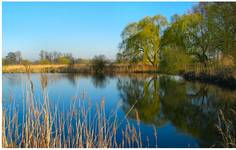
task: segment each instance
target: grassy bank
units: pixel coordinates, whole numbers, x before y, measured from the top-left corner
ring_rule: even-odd
[[[5,73],[28,73],[26,72],[35,73],[81,73],[92,73],[94,72],[93,68],[91,64],[82,64],[66,65],[53,64],[49,65],[11,65],[3,66],[2,70],[4,74]],[[106,73],[142,73],[147,72],[145,73],[152,72],[157,72],[157,71],[156,67],[150,65],[134,64],[107,64],[103,69],[105,74]]]

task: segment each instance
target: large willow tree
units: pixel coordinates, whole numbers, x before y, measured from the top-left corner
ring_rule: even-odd
[[[138,62],[142,61],[144,65],[145,64],[151,64],[154,66],[158,66],[159,60],[159,56],[160,50],[162,46],[161,39],[162,32],[165,27],[167,24],[165,17],[158,15],[157,16],[151,17],[146,17],[140,21],[129,24],[123,31],[121,35],[122,39],[122,41],[120,45],[120,53],[117,55],[124,60],[131,62]]]
[[[180,16],[175,16],[173,17],[173,21],[170,27],[165,31],[165,35],[164,36],[165,42],[167,42],[169,46],[178,48],[181,51],[183,51],[190,55],[194,56],[197,61],[203,63],[205,66],[207,62],[210,54],[212,50],[214,50],[213,46],[211,43],[211,36],[208,31],[207,25],[204,22],[203,16],[198,12],[194,12],[194,13],[187,14]]]

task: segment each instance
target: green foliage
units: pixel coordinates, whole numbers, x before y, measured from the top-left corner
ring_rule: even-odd
[[[161,55],[160,68],[159,66],[160,71],[166,73],[171,74],[175,74],[180,73],[186,70],[186,65],[191,64],[192,62],[192,58],[188,55],[182,51],[180,51],[176,49],[172,48],[173,49],[163,49],[161,53]]]
[[[208,55],[211,50],[214,50],[210,47],[211,45],[211,40],[206,24],[205,24],[202,16],[200,13],[196,12],[197,13],[192,13],[181,16],[175,16],[171,26],[166,30],[164,37],[166,42],[170,44],[171,46],[175,46],[177,47],[182,51],[184,51],[189,54],[194,56],[197,60],[198,61],[205,64],[208,60],[209,55]]]
[[[214,3],[203,3],[202,6],[205,11],[206,11],[205,15],[205,19],[207,20],[209,28],[209,31],[212,36],[212,41],[215,46],[217,50],[222,52],[226,55],[230,55],[234,57],[235,60],[236,58],[236,14],[235,16],[236,8],[236,3],[231,3],[227,2],[222,3],[216,2]]]
[[[92,60],[92,67],[93,71],[97,74],[101,74],[104,73],[104,69],[106,65],[107,61],[108,62],[105,56],[103,55],[97,55],[99,56],[94,56],[94,58]]]
[[[137,62],[141,61],[145,64],[151,64],[155,66],[157,66],[159,62],[159,54],[161,45],[160,40],[161,42],[161,32],[163,28],[167,25],[167,21],[166,20],[163,16],[157,15],[158,16],[150,17],[146,17],[138,22],[132,23],[127,26],[123,31],[121,37],[122,35],[122,41],[120,45],[121,52],[119,53],[119,57],[117,58],[122,58],[122,56],[124,60],[128,60],[130,62]]]
[[[223,55],[230,55],[236,57],[235,45],[236,41],[236,17],[235,19],[236,5],[233,3],[200,3],[198,6],[192,9],[192,12],[179,16],[177,15],[173,16],[171,25],[165,30],[162,43],[166,43],[167,47],[177,47],[180,51],[184,51],[185,53],[190,55],[194,57],[196,61],[202,63],[206,67],[209,61],[219,60],[220,62]]]

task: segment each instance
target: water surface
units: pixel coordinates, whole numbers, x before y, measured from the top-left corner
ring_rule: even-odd
[[[138,123],[136,119],[135,111],[138,111],[141,122],[140,129],[141,129],[144,146],[148,146],[155,147],[156,145],[153,133],[153,128],[157,128],[157,147],[205,147],[218,146],[220,141],[219,135],[216,128],[218,121],[218,111],[222,110],[228,118],[233,117],[229,110],[232,109],[236,110],[236,91],[229,90],[208,84],[196,82],[188,82],[178,76],[157,75],[143,74],[122,75],[108,76],[95,76],[75,74],[43,74],[48,77],[47,89],[51,105],[57,106],[61,112],[66,112],[71,109],[71,105],[76,97],[84,97],[85,101],[90,101],[95,111],[96,104],[100,104],[103,99],[105,102],[105,108],[107,118],[112,112],[117,111],[118,119],[122,120],[127,116],[128,121],[136,125]],[[29,77],[25,74],[3,74],[3,109],[9,110],[13,109],[17,111],[20,119],[24,112],[23,107],[23,100],[26,96],[26,84]],[[30,78],[32,82],[34,93],[34,97],[38,103],[42,102],[42,95],[41,74],[31,74]],[[117,140],[121,140],[121,135],[119,132]],[[149,138],[149,142],[147,142],[147,135]],[[124,126],[122,123],[121,128]],[[111,118],[109,121],[113,121]]]

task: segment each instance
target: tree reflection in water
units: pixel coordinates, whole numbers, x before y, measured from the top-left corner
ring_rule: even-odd
[[[92,76],[92,82],[94,86],[94,87],[99,88],[105,88],[108,83],[109,82],[108,77],[103,74],[96,74]]]
[[[141,121],[145,123],[153,124],[159,127],[163,125],[169,121],[180,131],[190,135],[197,139],[200,146],[203,147],[208,147],[219,143],[215,142],[220,140],[216,125],[218,122],[218,113],[220,109],[224,112],[229,119],[235,117],[230,114],[230,108],[236,110],[236,92],[225,90],[215,86],[201,83],[197,83],[187,82],[183,80],[177,80],[176,78],[169,76],[154,76],[140,79],[135,77],[131,78],[119,78],[117,85],[120,92],[120,95],[124,103],[123,108],[125,112],[129,111],[131,107],[135,104],[134,109],[130,114],[128,117],[135,119],[135,109],[139,112]],[[236,122],[232,124],[236,127]]]
[[[159,92],[159,81],[157,76],[154,76],[149,78],[144,79],[130,78],[119,78],[118,81],[117,86],[120,91],[120,96],[124,102],[123,108],[125,112],[129,111],[133,105],[134,109],[129,113],[129,117],[134,118],[136,118],[135,111],[136,109],[139,113],[140,120],[146,123],[153,124],[157,126],[160,126],[166,122],[166,120],[162,114],[161,111],[161,106]]]
[[[50,80],[49,80],[51,83],[56,82],[59,80],[63,79],[67,79],[71,84],[71,85],[76,86],[78,83],[79,78],[86,78],[91,77],[92,82],[94,87],[99,88],[105,88],[106,86],[109,82],[109,77],[104,75],[105,74],[99,74],[90,76],[92,75],[88,74],[84,74],[72,73],[67,73],[65,74],[52,74],[54,75],[47,74],[47,76],[48,76]]]

